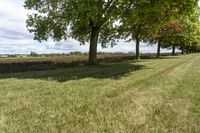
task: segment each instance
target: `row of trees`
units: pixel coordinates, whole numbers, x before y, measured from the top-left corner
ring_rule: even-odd
[[[157,57],[161,56],[160,55],[160,48],[172,48],[172,55],[175,55],[175,49],[177,48],[181,50],[183,54],[184,53],[199,52],[200,50],[200,38],[199,23],[198,16],[190,16],[190,20],[189,18],[180,19],[167,22],[164,26],[163,24],[160,29],[155,36],[154,35],[150,41],[151,44],[156,43],[158,44],[158,48]]]
[[[166,48],[173,47],[173,49],[178,48],[184,51],[190,52],[199,50],[200,46],[199,30],[199,23],[198,0],[125,0],[25,0],[25,8],[36,11],[32,14],[28,16],[27,25],[29,31],[34,33],[35,39],[39,41],[48,40],[48,38],[52,38],[56,41],[64,40],[71,38],[78,40],[83,45],[86,43],[90,43],[89,58],[88,64],[97,64],[97,45],[98,43],[105,47],[109,45],[116,45],[118,39],[124,39],[136,41],[136,59],[140,59],[139,50],[140,42],[143,41],[153,45],[158,43],[158,57],[160,54],[160,47]]]

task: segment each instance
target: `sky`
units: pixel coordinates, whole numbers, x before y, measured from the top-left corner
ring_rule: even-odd
[[[40,54],[57,53],[67,53],[75,51],[85,52],[89,52],[89,48],[88,44],[86,45],[79,45],[80,43],[75,40],[71,39],[65,41],[57,42],[50,40],[39,43],[39,42],[33,39],[34,36],[27,31],[26,24],[25,22],[27,18],[27,14],[30,14],[31,12],[26,10],[23,6],[24,4],[24,0],[0,0],[0,50],[0,54],[28,54],[32,51],[33,51]],[[99,44],[98,47],[98,52],[126,52],[124,53],[130,52],[134,52],[135,50],[135,43],[133,42],[127,42],[124,40],[120,40],[118,44],[118,45],[104,49],[103,50]],[[155,53],[156,51],[157,46],[148,46],[145,44],[141,44],[141,52],[146,53]],[[167,50],[162,48],[162,52],[170,52]]]

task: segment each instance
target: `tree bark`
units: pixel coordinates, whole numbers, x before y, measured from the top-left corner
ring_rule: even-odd
[[[173,45],[172,50],[172,54],[174,57],[175,53],[175,47],[176,49],[175,45]]]
[[[189,49],[187,47],[187,52],[185,53],[189,54]]]
[[[134,39],[136,39],[136,55],[135,59],[138,60],[140,60],[140,40],[138,36]]]
[[[184,47],[181,47],[181,54],[184,54]]]
[[[158,42],[157,54],[157,58],[161,57],[160,56],[160,53],[161,45],[159,40]]]
[[[100,31],[100,27],[96,27],[98,26],[94,27],[93,26],[90,37],[90,42],[89,57],[88,64],[91,65],[96,65],[97,63],[97,47],[98,39]]]

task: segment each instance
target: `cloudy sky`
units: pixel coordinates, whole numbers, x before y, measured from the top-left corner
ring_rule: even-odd
[[[0,0],[0,50],[0,54],[28,54],[32,51],[39,53],[67,53],[72,51],[76,51],[87,52],[89,48],[88,45],[80,46],[78,41],[73,40],[69,40],[61,42],[54,42],[50,40],[48,42],[44,42],[40,43],[38,42],[33,40],[33,35],[28,32],[26,28],[26,24],[25,22],[27,18],[27,13],[31,13],[23,8],[24,0]],[[101,46],[98,46],[98,51],[113,52],[134,52],[135,50],[135,43],[133,42],[126,42],[122,40],[118,44],[118,45],[113,47],[113,48],[110,47],[106,49],[102,49]],[[147,46],[143,43],[141,47],[141,52],[156,52],[156,46]],[[162,52],[166,52],[166,50],[162,50]]]

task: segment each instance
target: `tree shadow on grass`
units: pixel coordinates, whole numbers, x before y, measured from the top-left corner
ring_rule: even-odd
[[[38,79],[50,81],[52,80],[60,82],[65,82],[65,81],[82,79],[87,78],[92,78],[103,79],[107,78],[114,79],[120,79],[121,77],[128,76],[131,72],[136,71],[143,69],[146,69],[145,66],[136,64],[131,61],[124,61],[126,62],[112,63],[105,63],[100,65],[92,66],[79,66],[68,68],[54,70],[42,71],[28,72],[12,74],[4,74],[0,75],[0,79],[7,79],[11,78],[22,79]]]
[[[159,57],[153,56],[141,56],[141,59],[153,59],[157,60],[162,59],[176,59],[180,57],[176,56],[173,56],[163,55]]]

